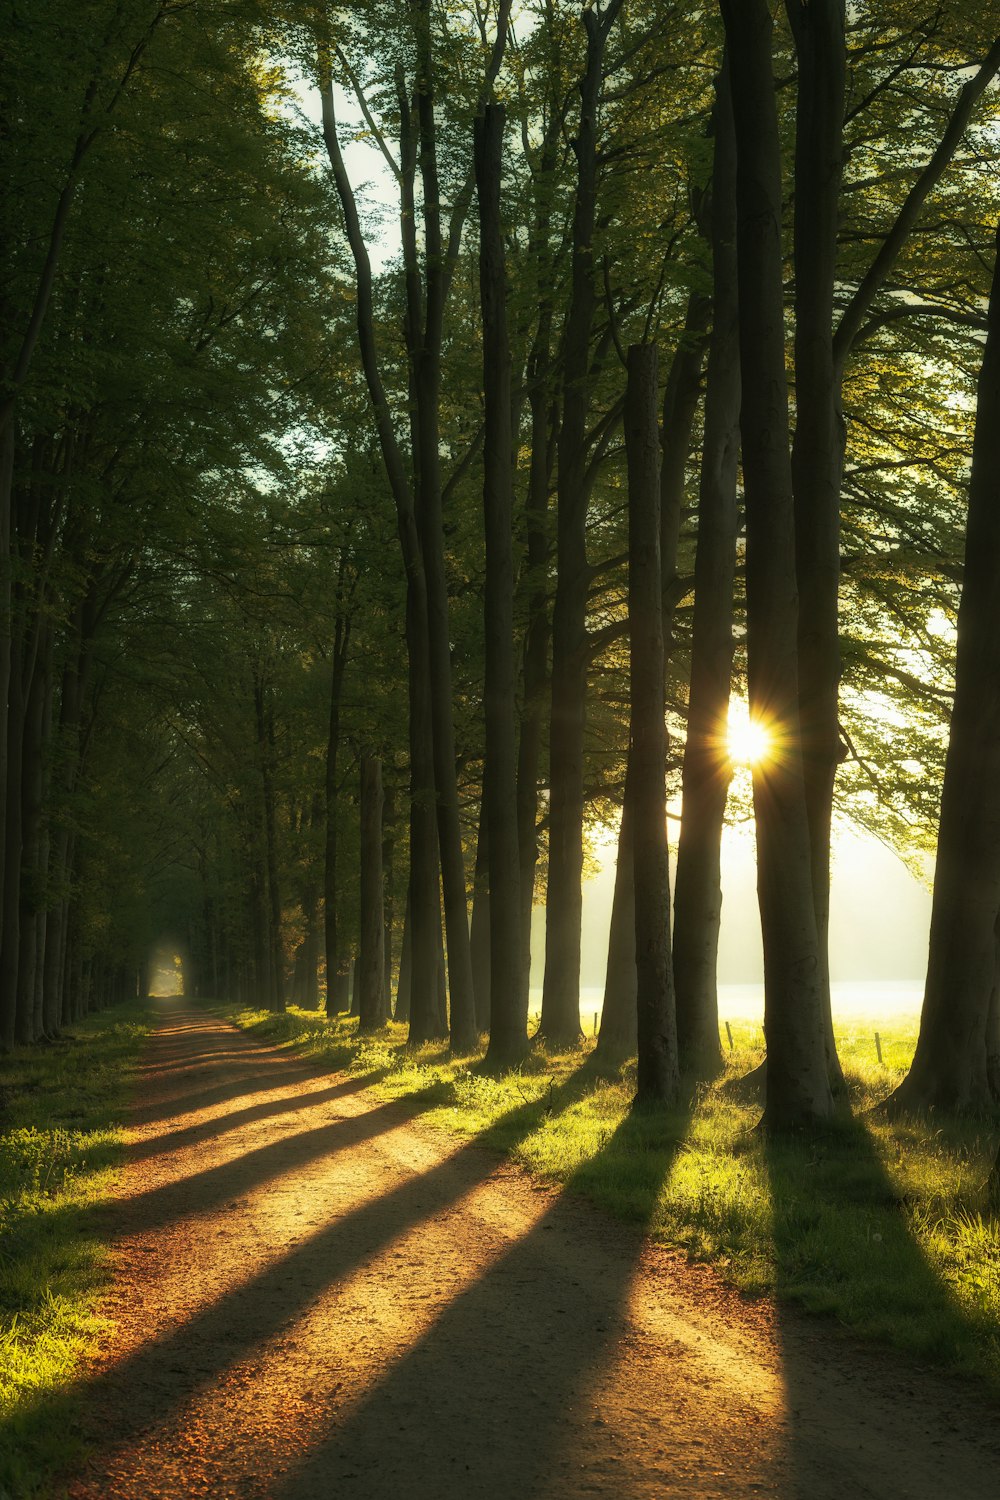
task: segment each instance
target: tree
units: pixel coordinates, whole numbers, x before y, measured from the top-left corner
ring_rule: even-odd
[[[629,604],[631,715],[629,790],[633,816],[632,841],[634,888],[638,1067],[636,1102],[642,1104],[672,1099],[678,1087],[676,1028],[670,950],[670,914],[665,783],[666,748],[659,498],[659,440],[657,426],[657,352],[654,345],[639,346],[629,348],[625,430],[628,453],[629,517]]]
[[[574,142],[577,176],[573,224],[571,293],[565,328],[561,424],[558,443],[557,521],[557,579],[552,622],[552,684],[549,746],[550,780],[548,885],[547,889],[545,973],[539,1035],[554,1046],[574,1045],[580,1038],[579,997],[585,706],[588,653],[586,614],[589,580],[586,535],[588,500],[594,474],[587,461],[586,427],[590,403],[590,343],[596,302],[594,242],[597,207],[599,117],[605,50],[623,0],[610,0],[603,10],[585,8],[581,14],[587,41],[585,67],[579,82],[580,108],[578,132]]]
[[[359,970],[360,974],[359,1027],[361,1031],[377,1030],[388,1017],[388,997],[385,986],[384,941],[384,903],[382,855],[382,826],[383,798],[381,760],[370,749],[361,754],[361,850],[360,895],[361,901]]]
[[[712,259],[712,329],[708,355],[697,523],[688,715],[682,769],[682,812],[675,879],[673,955],[678,1041],[682,1064],[711,1072],[720,1062],[717,984],[717,963],[721,905],[721,840],[731,769],[726,738],[733,655],[733,594],[737,544],[737,473],[739,458],[740,375],[736,237],[736,149],[728,66],[725,57],[717,79],[713,123],[713,164],[708,211]]]
[[[986,343],[981,366],[969,492],[964,572],[958,618],[954,701],[942,792],[926,983],[917,1045],[910,1071],[886,1104],[889,1111],[990,1110],[997,1102],[989,1071],[987,1032],[997,972],[997,926],[1000,912],[1000,711],[1000,443],[1000,255],[994,267]]]
[[[483,500],[486,550],[486,582],[484,606],[486,745],[484,796],[488,847],[490,968],[490,1043],[487,1064],[502,1070],[518,1064],[527,1050],[527,996],[522,985],[520,867],[518,840],[513,619],[513,439],[511,417],[510,360],[500,194],[505,113],[500,105],[490,102],[476,122],[475,160],[480,222],[480,278],[483,330],[483,378],[485,413]]]
[[[757,831],[758,890],[764,951],[765,1017],[768,1057],[764,1124],[769,1129],[798,1127],[828,1118],[833,1106],[823,1045],[821,976],[811,878],[810,849],[799,727],[797,652],[798,617],[795,566],[795,535],[786,384],[782,262],[781,164],[772,70],[770,13],[765,3],[721,0],[730,62],[737,149],[737,211],[740,350],[742,381],[741,431],[746,508],[746,587],[748,683],[751,715],[768,727],[775,753],[754,768],[754,807]]]
[[[377,343],[371,265],[338,134],[333,91],[335,61],[353,85],[357,78],[324,19],[316,39],[318,80],[322,98],[324,137],[355,266],[359,348],[398,521],[409,591],[408,618],[411,737],[411,871],[412,974],[411,1031],[416,1042],[434,1034],[434,969],[437,880],[430,875],[436,860],[430,821],[435,811],[448,935],[452,1046],[459,1051],[472,1049],[476,1036],[465,878],[456,778],[447,582],[444,557],[440,433],[441,370],[445,312],[472,190],[470,172],[457,190],[447,223],[443,219],[435,93],[436,41],[429,3],[422,0],[411,8],[413,84],[409,92],[402,60],[394,77],[399,119],[399,162],[391,158],[358,86],[361,105],[382,146],[400,191],[406,348],[411,409],[409,466],[404,459],[386,395]],[[495,44],[486,61],[486,93],[498,74],[506,41],[508,7],[501,7]],[[417,246],[417,178],[422,191],[423,263]]]

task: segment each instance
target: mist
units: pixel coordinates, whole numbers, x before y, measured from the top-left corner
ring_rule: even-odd
[[[919,1012],[927,953],[932,893],[892,851],[870,835],[841,828],[834,841],[831,894],[830,959],[835,1013],[891,1014]],[[723,898],[719,961],[720,1011],[725,1016],[762,1014],[763,959],[756,891],[755,851],[752,832],[745,826],[726,829],[723,841]],[[586,1017],[601,1008],[615,877],[616,838],[610,833],[595,848],[600,870],[584,883],[581,964],[582,1007]],[[532,1009],[537,1009],[544,973],[544,908],[535,909],[532,933]]]

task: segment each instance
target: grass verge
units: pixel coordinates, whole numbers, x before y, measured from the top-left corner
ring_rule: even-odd
[[[81,1022],[54,1044],[19,1049],[0,1060],[0,1498],[34,1495],[52,1472],[69,1464],[78,1444],[70,1406],[65,1420],[53,1425],[49,1397],[65,1391],[83,1355],[92,1348],[105,1326],[94,1310],[106,1282],[107,1249],[99,1220],[99,1205],[108,1197],[121,1156],[121,1122],[131,1079],[149,1025],[147,1013],[138,1007],[117,1007]]]
[[[218,1008],[248,1032],[367,1079],[380,1098],[419,1097],[428,1121],[506,1152],[533,1172],[582,1193],[619,1217],[643,1223],[656,1239],[718,1265],[728,1280],[749,1294],[772,1291],[869,1338],[888,1343],[948,1368],[984,1379],[1000,1392],[1000,1221],[991,1211],[983,1188],[998,1142],[991,1123],[952,1120],[884,1122],[866,1112],[887,1095],[907,1070],[916,1040],[916,1024],[855,1019],[838,1029],[838,1043],[855,1117],[812,1138],[767,1141],[754,1131],[761,1107],[725,1086],[760,1061],[759,1024],[732,1023],[734,1047],[722,1079],[695,1087],[679,1107],[625,1128],[634,1087],[634,1064],[610,1079],[597,1076],[591,1061],[592,1043],[560,1055],[537,1048],[519,1071],[497,1080],[477,1071],[477,1059],[450,1060],[444,1045],[407,1050],[404,1027],[391,1024],[376,1037],[358,1038],[355,1021],[291,1009],[285,1015]],[[877,1028],[884,1062],[875,1054]]]

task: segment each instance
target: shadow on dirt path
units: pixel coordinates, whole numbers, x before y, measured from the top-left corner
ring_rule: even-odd
[[[165,1001],[161,1028],[152,1040],[122,1196],[113,1209],[117,1277],[107,1311],[117,1330],[89,1374],[86,1406],[93,1456],[67,1487],[73,1500],[177,1500],[201,1496],[307,1500],[342,1494],[358,1500],[502,1500],[594,1496],[617,1500],[768,1494],[850,1500],[856,1495],[967,1500],[978,1495],[998,1425],[969,1406],[939,1447],[928,1440],[927,1427],[953,1387],[938,1386],[911,1418],[899,1362],[875,1357],[894,1425],[884,1451],[841,1464],[842,1437],[870,1411],[870,1393],[841,1379],[851,1350],[722,1287],[715,1275],[649,1243],[640,1226],[614,1222],[567,1191],[541,1185],[494,1154],[415,1121],[415,1106],[381,1104],[357,1084],[261,1046],[214,1018]],[[625,1121],[604,1149],[640,1160],[653,1203],[679,1142],[653,1139],[641,1117]],[[591,1085],[583,1068],[552,1095],[555,1117]],[[511,1134],[537,1127],[534,1109],[509,1116]]]
[[[823,1443],[829,1480],[857,1500],[878,1500],[887,1493],[907,1496],[931,1495],[928,1449],[945,1448],[960,1431],[967,1435],[973,1406],[980,1423],[976,1447],[979,1476],[969,1468],[945,1475],[937,1494],[976,1497],[990,1493],[985,1473],[1000,1474],[1000,1423],[996,1409],[955,1381],[919,1369],[919,1352],[911,1360],[888,1360],[878,1349],[849,1342],[836,1346],[828,1324],[807,1322],[779,1302],[776,1322],[789,1401],[795,1413],[790,1452],[793,1471],[800,1476],[796,1496],[809,1497],[812,1457],[818,1440]],[[961,1306],[931,1266],[909,1229],[904,1207],[863,1119],[852,1119],[816,1137],[806,1154],[800,1142],[771,1139],[764,1144],[773,1208],[772,1234],[779,1287],[793,1292],[800,1277],[812,1286],[818,1264],[831,1284],[848,1277],[855,1288],[855,1313],[871,1330],[912,1327],[915,1346],[955,1359],[971,1334]],[[831,1425],[832,1405],[850,1405],[852,1421]],[[815,1381],[817,1349],[827,1343],[825,1382]],[[811,1299],[818,1312],[824,1310],[813,1292]]]

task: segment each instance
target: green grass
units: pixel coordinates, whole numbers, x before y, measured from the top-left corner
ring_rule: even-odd
[[[121,1121],[134,1066],[149,1026],[144,1010],[119,1007],[82,1021],[57,1043],[18,1050],[0,1060],[0,1497],[33,1495],[51,1472],[71,1459],[76,1443],[72,1411],[67,1406],[64,1421],[52,1422],[51,1398],[66,1390],[83,1356],[93,1347],[105,1326],[94,1310],[106,1282],[107,1249],[98,1207],[110,1195],[121,1154]]]
[[[982,1121],[886,1122],[868,1113],[904,1075],[915,1045],[916,1023],[852,1020],[837,1035],[856,1118],[808,1139],[766,1140],[755,1129],[761,1106],[725,1086],[761,1060],[759,1024],[732,1022],[734,1044],[724,1079],[696,1086],[682,1105],[655,1115],[630,1114],[635,1065],[608,1079],[595,1075],[591,1045],[555,1056],[538,1048],[518,1072],[497,1080],[477,1071],[476,1060],[451,1061],[443,1044],[409,1051],[403,1027],[391,1024],[375,1038],[357,1038],[355,1021],[293,1010],[285,1014],[223,1011],[249,1032],[367,1078],[380,1098],[416,1097],[427,1121],[505,1151],[533,1172],[583,1194],[620,1217],[643,1224],[656,1239],[718,1265],[729,1280],[748,1293],[771,1291],[865,1336],[985,1380],[1000,1391],[1000,1226],[983,1189],[998,1144],[995,1125]],[[879,1029],[883,1063],[876,1056],[874,1030]]]

